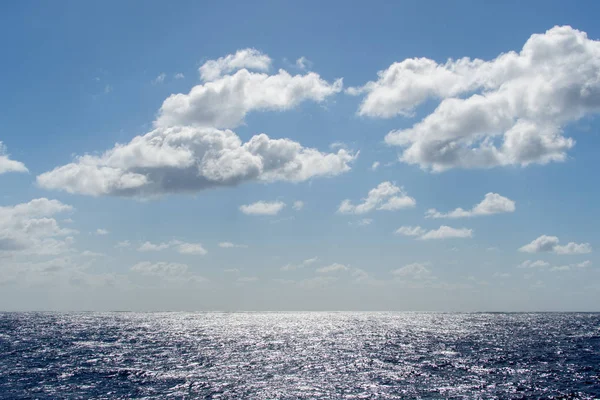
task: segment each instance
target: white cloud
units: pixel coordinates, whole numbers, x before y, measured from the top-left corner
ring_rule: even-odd
[[[252,48],[238,50],[235,54],[231,54],[216,60],[210,60],[203,64],[199,69],[201,79],[205,81],[212,81],[222,77],[223,74],[227,74],[240,69],[246,69],[262,71],[268,71],[272,61],[269,56],[264,54],[257,50]]]
[[[254,203],[246,205],[242,205],[239,209],[245,214],[250,215],[276,215],[285,207],[285,203],[280,201],[268,202],[263,201],[259,201]]]
[[[316,269],[316,272],[321,274],[325,274],[341,272],[348,271],[349,269],[348,267],[342,264],[336,263]]]
[[[219,247],[224,248],[248,248],[248,246],[247,245],[239,244],[235,244],[231,242],[220,242],[218,245]]]
[[[500,272],[496,272],[491,276],[494,278],[508,278],[512,275],[509,273],[505,273],[507,272],[502,273]]]
[[[195,255],[204,255],[208,253],[200,243],[188,243],[176,241],[174,243],[175,247],[176,245],[177,250],[180,254]]]
[[[174,75],[174,79],[184,79],[185,77],[183,73],[177,73]]]
[[[117,248],[127,248],[131,246],[131,244],[129,240],[119,241],[115,246]]]
[[[364,218],[360,220],[356,223],[359,226],[365,226],[370,225],[373,221],[373,219],[369,218]]]
[[[156,78],[152,80],[152,84],[159,84],[163,83],[166,77],[166,75],[163,71],[163,73],[160,73]]]
[[[519,268],[544,268],[549,266],[550,265],[548,262],[541,260],[531,261],[533,260],[527,260],[516,266]]]
[[[201,76],[205,82],[192,88],[188,94],[173,94],[163,102],[155,125],[159,127],[169,127],[179,125],[191,125],[220,128],[230,128],[240,125],[247,113],[255,110],[272,111],[289,109],[307,100],[322,102],[328,97],[340,92],[343,85],[341,78],[330,84],[314,72],[293,76],[283,69],[272,75],[265,73],[251,72],[246,68],[266,71],[270,62],[269,57],[254,51],[243,50],[232,55],[205,63],[200,69]],[[223,75],[238,70],[231,75]]]
[[[180,254],[193,255],[204,255],[208,253],[200,243],[190,243],[184,242],[177,240],[172,240],[168,242],[157,243],[145,242],[138,247],[136,251],[143,252],[160,251],[168,249],[173,248]]]
[[[412,227],[414,226],[402,226],[395,231],[396,234],[398,234],[406,236],[421,236],[427,232],[427,230],[422,228],[423,227],[418,226]]]
[[[288,110],[308,100],[320,103],[329,97],[341,91],[343,83],[341,79],[331,83],[321,79],[319,75],[313,72],[302,75],[293,76],[284,70],[280,70],[276,75],[269,75],[261,73],[253,73],[243,69],[232,75],[228,75],[211,82],[196,86],[187,94],[180,93],[169,96],[163,103],[159,111],[158,117],[155,123],[156,127],[164,128],[176,126],[189,126],[223,128],[233,128],[243,123],[246,115],[253,111],[281,111]]]
[[[600,42],[589,39],[585,33],[567,26],[551,28],[543,34],[534,34],[527,41],[519,53],[512,51],[502,54],[490,61],[468,58],[450,59],[442,65],[426,58],[407,59],[393,64],[387,69],[378,73],[378,80],[370,82],[360,88],[349,88],[348,94],[366,94],[359,110],[359,115],[387,118],[397,115],[412,115],[415,108],[428,99],[442,99],[438,107],[430,114],[410,128],[391,132],[386,137],[386,143],[402,147],[401,161],[438,172],[451,168],[489,168],[495,166],[541,164],[565,160],[567,151],[575,144],[574,140],[563,136],[563,126],[600,110],[600,81],[597,74],[600,69]]]
[[[330,85],[314,73],[292,76],[282,70],[271,76],[242,69],[233,75],[227,75],[193,88],[189,94],[174,94],[165,100],[159,112],[152,131],[133,138],[129,143],[116,145],[102,154],[79,156],[72,162],[37,176],[37,183],[44,188],[64,190],[68,192],[95,196],[108,195],[147,197],[176,192],[193,192],[214,187],[233,186],[250,181],[272,182],[277,181],[301,182],[316,177],[331,177],[349,171],[351,163],[358,155],[341,148],[335,153],[324,153],[312,148],[306,148],[289,139],[272,139],[263,133],[253,136],[245,144],[235,132],[216,128],[238,126],[248,112],[255,110],[267,111],[289,109],[306,100],[320,102],[341,90],[341,79]],[[217,65],[219,73],[247,65],[247,57],[255,57],[255,52],[242,52],[205,64],[206,68]]]
[[[353,205],[349,199],[343,200],[338,209],[338,213],[349,214],[363,214],[375,210],[396,210],[415,206],[416,200],[405,193],[403,187],[398,187],[387,181],[381,183],[375,188],[370,190],[367,197],[362,204]]]
[[[190,273],[188,265],[179,263],[167,262],[158,262],[154,263],[146,261],[133,265],[130,270],[141,275],[152,277],[159,278],[163,281],[180,284],[183,283],[202,283],[207,281],[207,279],[201,276]]]
[[[68,250],[74,239],[68,235],[76,234],[77,231],[61,227],[59,223],[53,216],[57,214],[72,211],[72,207],[55,200],[50,200],[43,197],[13,206],[6,206],[0,207],[0,252],[23,252],[35,254],[57,254]]]
[[[430,230],[418,238],[423,240],[436,239],[459,238],[471,238],[473,234],[473,230],[465,228],[453,228],[448,226],[442,225],[436,230]]]
[[[587,260],[580,263],[565,265],[552,267],[550,271],[569,271],[573,270],[586,268],[590,266],[591,262]]]
[[[584,243],[578,244],[570,241],[567,245],[559,245],[559,239],[555,236],[542,235],[534,240],[530,243],[521,247],[518,251],[531,253],[552,252],[563,255],[574,254],[583,254],[590,253],[592,250],[590,243]]]
[[[380,165],[380,162],[377,161],[372,164],[371,169],[373,171],[377,170]]]
[[[162,262],[153,263],[146,261],[135,264],[132,268],[131,266],[131,271],[140,273],[145,275],[149,275],[162,277],[175,276],[180,276],[186,274],[188,271],[188,267],[186,264]]]
[[[304,268],[306,266],[311,265],[318,261],[318,257],[312,257],[314,258],[307,259],[303,261],[299,264],[287,264],[279,269],[282,271],[293,271],[295,270]]]
[[[458,218],[489,215],[501,213],[509,213],[515,211],[515,203],[514,201],[495,193],[490,192],[485,195],[484,199],[470,210],[466,210],[459,208],[447,213],[443,213],[439,212],[435,209],[429,209],[426,214],[426,218]]]
[[[417,280],[421,280],[432,279],[434,278],[430,271],[427,267],[430,263],[412,263],[391,271],[394,276],[404,279]]]
[[[23,163],[10,159],[9,155],[6,152],[6,148],[0,140],[0,174],[11,172],[28,172],[28,170]]]
[[[295,201],[293,204],[293,209],[297,211],[301,210],[304,206],[304,202],[302,201]]]
[[[118,144],[112,149],[99,156],[85,155],[79,157],[73,162],[37,176],[38,184],[47,189],[60,189],[68,192],[95,196],[106,195],[129,196],[149,196],[180,192],[192,192],[215,187],[234,186],[244,182],[255,181],[271,182],[276,181],[300,182],[316,177],[334,176],[350,170],[350,163],[357,157],[343,149],[335,153],[322,153],[315,149],[303,147],[298,143],[288,139],[271,139],[264,134],[254,136],[244,144],[234,132],[190,127],[175,127],[166,129],[157,129],[145,135],[136,137],[126,145]]]
[[[109,231],[105,229],[98,228],[95,233],[98,235],[108,235],[109,233]]]
[[[421,240],[443,239],[456,238],[471,238],[473,235],[473,230],[465,228],[454,228],[443,225],[437,229],[427,230],[419,226],[414,227],[410,226],[402,226],[395,231],[396,234],[400,234],[406,236],[414,236]]]
[[[137,249],[137,251],[142,252],[159,251],[164,250],[170,247],[170,243],[163,243],[155,244],[147,241],[140,245]]]
[[[305,57],[303,56],[299,58],[298,58],[295,63],[297,67],[303,70],[309,69],[312,67],[313,63]]]
[[[559,245],[554,247],[554,252],[558,254],[566,254],[564,255],[573,254],[586,254],[592,251],[591,245],[588,243],[584,243],[578,244],[573,242],[569,242],[568,244],[563,246]]]

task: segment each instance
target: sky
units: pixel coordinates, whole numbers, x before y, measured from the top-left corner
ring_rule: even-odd
[[[0,39],[4,57],[0,73],[0,310],[404,310],[427,311],[598,311],[600,294],[598,150],[600,146],[600,35],[598,2],[376,2],[181,2],[152,1],[60,2],[25,1],[0,4]]]

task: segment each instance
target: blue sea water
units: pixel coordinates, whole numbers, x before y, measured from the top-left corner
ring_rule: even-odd
[[[600,314],[554,313],[511,314],[493,313],[456,314],[445,313],[305,313],[0,313],[0,399],[121,398],[152,398],[287,399],[304,398],[385,399],[408,398],[481,398],[521,399],[540,398],[600,398]]]

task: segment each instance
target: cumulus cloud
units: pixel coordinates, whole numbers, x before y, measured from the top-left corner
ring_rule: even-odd
[[[188,266],[186,264],[162,262],[153,263],[146,261],[135,264],[135,265],[131,267],[131,271],[140,273],[145,275],[160,276],[162,277],[167,276],[177,276],[185,274],[188,270]]]
[[[127,248],[131,246],[131,242],[128,240],[118,242],[115,246],[117,248]]]
[[[465,228],[454,228],[443,225],[437,229],[427,230],[419,226],[414,227],[410,226],[403,226],[397,229],[394,233],[406,236],[414,236],[421,240],[443,239],[454,238],[471,238],[473,235],[473,230]]]
[[[174,244],[177,250],[180,254],[197,255],[204,255],[208,253],[200,243],[188,243],[176,241],[175,240]]]
[[[99,228],[98,228],[95,233],[98,235],[108,235],[109,233],[109,231],[105,229]]]
[[[202,283],[208,280],[206,278],[190,273],[188,265],[179,263],[169,262],[154,262],[144,261],[136,264],[130,268],[131,271],[138,274],[149,277],[160,278],[161,280],[173,283],[180,283],[184,282],[193,283]]]
[[[302,201],[295,201],[293,204],[293,209],[297,211],[301,210],[304,206],[304,202]]]
[[[210,60],[203,64],[199,69],[201,79],[205,81],[212,81],[218,79],[223,75],[243,68],[260,71],[268,71],[272,61],[268,55],[264,54],[257,50],[252,48],[238,50],[235,54],[228,55],[214,60]]]
[[[373,171],[377,170],[380,165],[380,162],[377,161],[373,162],[373,163],[371,167],[372,172]]]
[[[402,226],[395,231],[396,234],[404,235],[405,236],[420,236],[426,233],[428,231],[427,230],[419,226]]]
[[[259,201],[254,203],[240,206],[240,211],[248,215],[276,215],[287,205],[281,201],[267,202],[263,201]]]
[[[140,245],[137,249],[137,251],[142,252],[153,252],[160,251],[168,249],[175,249],[178,253],[188,255],[204,255],[208,253],[200,243],[190,243],[184,242],[177,240],[172,240],[168,242],[157,243],[145,242]]]
[[[255,181],[269,182],[278,181],[300,182],[316,177],[334,176],[350,170],[350,164],[357,156],[341,149],[336,153],[323,153],[315,149],[303,147],[298,143],[288,139],[272,139],[264,134],[255,135],[245,144],[233,131],[224,131],[208,128],[175,127],[157,129],[145,135],[135,137],[130,143],[117,145],[100,156],[86,155],[78,157],[71,163],[42,174],[37,177],[38,184],[47,189],[58,189],[73,193],[95,196],[107,195],[144,197],[179,192],[192,192],[217,187],[234,186],[244,182]]]
[[[157,244],[149,242],[143,242],[137,249],[137,251],[141,252],[145,252],[158,251],[164,250],[170,247],[170,243],[161,243]]]
[[[347,271],[350,269],[345,265],[337,263],[336,263],[316,269],[316,272],[320,274],[327,274],[341,272]]]
[[[551,252],[562,255],[577,254],[583,254],[590,253],[592,250],[590,243],[583,243],[579,244],[571,242],[565,245],[559,245],[559,239],[555,236],[542,235],[528,244],[521,247],[518,251],[530,253]]]
[[[551,268],[551,271],[568,271],[587,268],[591,265],[591,261],[587,260],[580,263],[572,264],[557,266]]]
[[[541,34],[534,34],[526,42],[520,52],[510,51],[488,61],[467,58],[451,59],[442,64],[426,58],[414,58],[395,63],[385,70],[378,73],[378,79],[358,88],[349,88],[348,93],[365,95],[358,112],[363,116],[389,118],[398,115],[411,116],[416,107],[429,99],[442,99],[434,111],[410,128],[389,132],[385,139],[387,144],[402,147],[401,161],[437,172],[457,167],[468,168],[489,168],[494,166],[541,164],[565,160],[569,149],[575,145],[574,139],[563,136],[564,125],[600,111],[600,41],[590,40],[586,33],[567,26],[557,26]]]
[[[6,152],[6,148],[0,140],[0,174],[11,172],[28,172],[28,170],[23,163],[10,159],[9,155]]]
[[[344,214],[363,214],[375,210],[387,210],[391,211],[405,208],[414,207],[416,204],[416,200],[405,193],[403,187],[398,187],[387,181],[381,183],[375,188],[370,190],[367,196],[361,204],[353,205],[349,199],[343,200],[338,209],[338,212]]]
[[[224,248],[248,248],[248,246],[247,245],[239,244],[235,244],[231,242],[220,242],[218,245],[219,247]]]
[[[298,58],[295,63],[298,68],[304,70],[309,69],[312,67],[313,63],[305,57],[303,56],[299,58]]]
[[[558,245],[553,249],[555,253],[568,255],[569,254],[586,254],[592,251],[591,245],[588,243],[584,243],[578,244],[570,241],[567,245]]]
[[[281,111],[288,110],[308,100],[320,103],[341,91],[343,84],[341,78],[332,83],[323,80],[317,73],[311,72],[304,75],[290,75],[286,70],[279,70],[277,74],[272,75],[251,72],[246,69],[242,69],[234,74],[224,76],[212,81],[193,87],[188,94],[179,93],[169,96],[162,104],[155,125],[164,128],[178,125],[223,128],[233,128],[243,123],[245,116],[251,111]]]
[[[430,263],[412,263],[391,271],[394,276],[404,279],[415,280],[421,280],[432,279],[434,278],[430,271],[427,267]]]
[[[481,216],[503,213],[510,213],[515,211],[515,202],[496,193],[490,193],[492,192],[486,194],[483,200],[477,205],[473,206],[471,210],[465,210],[461,208],[456,209],[447,213],[442,213],[434,209],[429,209],[426,214],[426,218],[457,218]]]
[[[254,136],[244,143],[236,133],[227,129],[241,124],[246,114],[251,111],[288,110],[307,100],[321,102],[342,89],[342,80],[330,84],[314,73],[292,76],[282,69],[275,75],[251,72],[247,68],[265,70],[264,56],[250,48],[235,54],[205,63],[201,68],[201,74],[206,82],[191,89],[188,94],[173,94],[163,102],[151,132],[133,138],[129,143],[116,145],[102,154],[79,156],[72,162],[39,175],[36,183],[45,188],[95,196],[108,195],[145,197],[178,192],[193,192],[214,187],[233,186],[250,181],[272,182],[277,181],[301,182],[316,177],[331,177],[350,170],[350,163],[358,156],[343,148],[334,153],[325,153],[313,148],[307,148],[289,139],[272,139],[263,133]],[[240,69],[232,75],[220,75]]]
[[[175,79],[184,79],[185,77],[183,73],[176,73],[174,76]]]
[[[545,268],[551,265],[547,262],[542,260],[531,261],[533,260],[527,260],[516,266],[519,268]]]
[[[287,264],[279,269],[282,271],[293,271],[299,269],[301,269],[309,265],[311,265],[318,261],[318,257],[312,257],[314,258],[310,258],[303,261],[299,264]]]
[[[51,200],[44,198],[40,198],[12,206],[0,206],[0,252],[23,252],[35,254],[57,254],[68,250],[73,241],[72,235],[78,231],[61,227],[58,221],[53,217],[57,214],[73,211],[72,207],[55,200]]]
[[[154,79],[152,81],[153,84],[159,84],[163,83],[166,77],[166,75],[163,71],[163,73],[161,73]]]

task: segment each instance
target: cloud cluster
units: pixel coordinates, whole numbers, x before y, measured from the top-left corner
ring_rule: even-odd
[[[12,160],[6,152],[6,148],[0,140],[0,174],[11,172],[28,172],[28,170],[23,163],[18,161]]]
[[[542,235],[528,244],[521,247],[518,251],[530,253],[553,252],[560,255],[581,254],[586,254],[592,251],[591,245],[588,243],[583,243],[579,244],[571,242],[565,245],[559,245],[559,239],[555,236]]]
[[[411,227],[413,226],[403,226],[397,229],[395,233],[400,235],[416,237],[421,240],[445,239],[452,238],[471,238],[473,235],[473,230],[465,228],[454,228],[443,225],[437,229],[427,230],[419,226]]]
[[[55,200],[50,200],[46,198],[39,198],[26,203],[9,206],[0,207],[0,252],[16,252],[34,254],[57,254],[68,250],[73,241],[72,235],[78,233],[71,229],[61,227],[59,222],[53,217],[57,214],[73,211],[72,207]]]
[[[384,118],[400,115],[412,115],[416,107],[429,99],[442,99],[434,111],[410,128],[390,132],[385,139],[387,144],[402,147],[401,161],[438,172],[451,168],[488,168],[497,166],[539,164],[565,160],[567,151],[575,144],[573,139],[563,136],[563,126],[600,110],[600,41],[590,40],[585,33],[567,26],[557,26],[541,34],[532,35],[520,51],[504,53],[489,61],[468,58],[452,59],[442,64],[426,58],[415,58],[397,62],[378,74],[378,80],[369,82],[361,88],[349,88],[349,94],[366,94],[359,108],[359,115]]]
[[[465,210],[461,208],[456,209],[447,213],[442,213],[434,209],[429,209],[426,213],[426,218],[457,218],[481,216],[503,213],[515,212],[515,202],[496,193],[490,193],[486,194],[483,200],[477,205],[473,206],[471,210]]]
[[[287,205],[281,201],[267,202],[263,201],[259,201],[254,203],[240,206],[240,211],[247,215],[276,215]]]
[[[375,188],[370,190],[367,196],[361,204],[353,205],[349,199],[343,200],[338,209],[338,212],[344,214],[363,214],[375,210],[385,210],[392,211],[416,206],[416,200],[405,193],[403,188],[396,186],[390,182],[386,181],[381,183]]]
[[[47,189],[55,189],[92,196],[108,195],[141,197],[180,192],[192,192],[215,187],[233,186],[250,181],[272,182],[277,181],[301,182],[315,177],[334,176],[350,170],[350,164],[356,156],[341,148],[337,153],[323,153],[315,149],[307,148],[289,139],[272,139],[264,134],[255,135],[245,144],[233,131],[180,126],[169,128],[159,128],[145,135],[136,137],[127,144],[118,144],[112,149],[99,156],[88,155],[80,156],[72,163],[56,168],[37,177],[38,184]]]
[[[251,181],[271,182],[276,181],[302,182],[315,177],[331,177],[348,171],[357,154],[341,148],[336,153],[325,153],[313,148],[307,148],[290,139],[273,139],[263,133],[254,136],[244,143],[237,134],[228,129],[240,125],[246,114],[252,111],[289,110],[304,101],[320,102],[342,90],[342,80],[330,84],[314,72],[293,76],[283,70],[274,75],[252,72],[246,68],[267,72],[271,59],[254,49],[243,49],[232,55],[206,62],[199,70],[204,83],[193,87],[188,94],[173,94],[163,102],[152,130],[146,134],[134,137],[129,143],[119,144],[99,155],[85,155],[77,157],[74,161],[39,175],[36,180],[41,187],[94,196],[108,195],[145,197],[178,192],[194,192],[214,187],[232,186]]]

